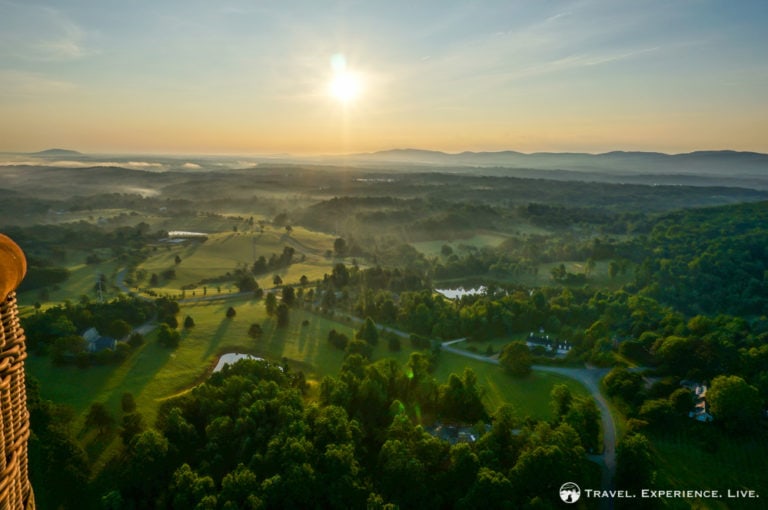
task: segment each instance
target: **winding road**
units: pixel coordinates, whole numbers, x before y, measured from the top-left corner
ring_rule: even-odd
[[[601,488],[606,491],[614,488],[613,482],[616,470],[616,453],[617,433],[615,423],[608,403],[600,390],[600,381],[610,370],[605,368],[571,368],[542,365],[532,365],[534,371],[553,373],[576,380],[586,388],[594,399],[600,411],[603,436],[603,455],[589,455],[590,460],[600,464],[602,473]],[[482,362],[497,365],[501,364],[498,359],[456,348],[454,344],[464,341],[464,337],[441,343],[441,351],[450,353]],[[203,301],[218,299],[229,299],[252,293],[236,293],[234,294],[203,296],[178,300],[182,302]],[[126,270],[122,268],[116,275],[116,284],[121,291],[127,293],[131,293],[124,281]],[[377,324],[378,329],[391,332],[402,338],[410,337],[409,333],[390,327]],[[602,498],[600,507],[607,510],[613,509],[613,498]],[[343,312],[339,316],[344,317],[351,322],[363,323],[363,319]],[[141,327],[151,331],[152,326],[146,324]]]
[[[616,467],[616,455],[615,451],[617,439],[617,434],[613,416],[606,400],[600,391],[600,382],[610,369],[590,368],[571,368],[542,365],[533,365],[532,369],[536,371],[554,373],[573,379],[579,382],[588,390],[595,401],[600,411],[603,434],[603,455],[592,455],[588,457],[602,466],[602,472],[601,489],[606,490],[612,490]],[[447,352],[479,361],[492,364],[499,365],[499,360],[453,347],[453,344],[463,341],[464,337],[442,343],[442,351]],[[601,507],[609,509],[613,508],[613,500],[605,497],[601,502]]]

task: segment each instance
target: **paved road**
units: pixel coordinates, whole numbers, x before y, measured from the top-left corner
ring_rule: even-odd
[[[600,460],[602,471],[602,481],[601,485],[603,490],[612,490],[616,467],[616,458],[615,451],[617,436],[614,420],[607,402],[600,391],[600,382],[610,369],[588,368],[571,368],[542,365],[533,365],[532,369],[536,371],[554,373],[573,379],[581,383],[590,393],[595,400],[601,414],[601,421],[603,433],[603,454],[599,456],[590,456],[591,460]],[[499,365],[499,360],[453,347],[452,344],[459,342],[464,339],[457,339],[442,343],[442,351],[448,352],[483,362]],[[613,508],[613,501],[608,498],[601,500],[601,508]]]
[[[127,270],[126,268],[121,268],[118,272],[116,276],[115,283],[120,290],[122,292],[127,294],[131,293],[130,289],[126,286],[124,281],[126,276]]]
[[[601,459],[602,477],[601,487],[605,490],[612,490],[616,467],[616,456],[615,451],[617,436],[614,420],[607,402],[600,391],[600,381],[610,369],[586,368],[574,368],[556,367],[544,365],[533,365],[532,369],[536,371],[554,373],[576,380],[586,387],[594,399],[601,413],[601,421],[603,433],[603,452],[602,456],[590,455],[590,459],[596,461]],[[498,359],[456,348],[452,345],[466,339],[460,338],[441,343],[442,351],[487,363],[499,365]],[[219,299],[227,299],[245,296],[253,293],[245,292],[243,293],[210,295],[179,300],[181,302],[205,301]],[[116,279],[117,286],[124,292],[130,292],[124,282],[126,270],[122,268],[118,273]],[[403,338],[410,338],[409,333],[393,328],[376,324],[380,330],[389,331]],[[352,322],[361,323],[365,321],[361,318],[348,314],[338,314]],[[613,501],[608,498],[601,500],[601,508],[608,509],[613,509]],[[138,329],[151,328],[149,324],[145,324]],[[267,291],[274,292],[275,288]]]

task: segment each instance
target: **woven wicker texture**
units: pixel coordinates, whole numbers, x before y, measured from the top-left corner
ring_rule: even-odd
[[[15,290],[26,272],[26,261],[20,248],[7,237],[0,233],[0,492],[0,510],[26,510],[35,508],[31,487],[28,476],[28,463],[29,415],[26,404],[25,380],[23,363],[26,357],[25,336],[19,322]]]

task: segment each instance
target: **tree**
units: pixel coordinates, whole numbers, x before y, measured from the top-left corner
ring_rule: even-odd
[[[233,307],[229,306],[226,312],[226,317],[230,319],[234,318],[236,315],[236,311]]]
[[[553,267],[551,270],[551,275],[553,280],[558,281],[562,281],[566,279],[567,273],[565,265],[561,263],[557,266]]]
[[[477,384],[477,377],[472,369],[466,368],[461,378],[454,373],[450,374],[447,384],[439,386],[439,407],[441,415],[445,418],[469,423],[473,423],[488,418],[481,400],[481,396]]]
[[[334,252],[338,257],[342,257],[346,254],[347,246],[346,241],[340,237],[334,240]]]
[[[335,347],[340,350],[345,350],[349,342],[348,337],[342,333],[337,332],[335,329],[331,329],[328,334],[328,342]]]
[[[250,271],[255,275],[263,274],[268,271],[268,267],[266,258],[262,255],[255,261]]]
[[[531,373],[532,361],[529,348],[525,343],[519,342],[513,342],[504,346],[500,354],[499,360],[501,364],[507,372],[516,377],[523,377],[527,376]]]
[[[257,323],[254,323],[249,326],[248,334],[251,338],[255,339],[259,338],[263,335],[263,331],[261,326]]]
[[[594,270],[596,265],[596,261],[592,258],[591,257],[586,260],[585,267],[585,276],[589,277],[593,271]]]
[[[284,327],[288,325],[289,319],[289,310],[288,306],[284,303],[280,303],[276,309],[277,327]]]
[[[277,299],[274,293],[268,292],[265,299],[265,306],[266,312],[269,317],[274,316],[276,311],[277,305]]]
[[[354,339],[349,341],[345,350],[345,354],[348,358],[356,354],[362,356],[363,358],[370,359],[373,353],[373,349],[371,345],[361,340]]]
[[[96,427],[101,435],[105,434],[112,426],[115,420],[109,413],[104,403],[96,402],[91,404],[86,420],[86,425],[90,427]]]
[[[110,336],[119,339],[123,338],[128,335],[132,331],[132,327],[124,320],[120,319],[116,319],[110,322],[106,332]]]
[[[609,274],[610,278],[614,279],[619,273],[620,267],[618,262],[614,260],[611,260],[609,264]]]
[[[571,408],[564,417],[563,421],[572,426],[574,430],[578,433],[582,446],[588,451],[596,451],[599,447],[600,419],[601,419],[600,412],[594,399],[590,397],[578,397],[573,400]]]
[[[130,336],[128,340],[128,344],[133,348],[137,348],[138,347],[144,343],[144,337],[141,333],[137,332],[133,332]]]
[[[120,434],[124,444],[128,445],[135,436],[144,430],[143,418],[141,414],[137,412],[129,413],[123,416]]]
[[[174,261],[176,265],[180,264],[182,261],[181,257],[178,255],[176,255]]]
[[[157,337],[160,344],[166,347],[173,348],[179,347],[180,339],[180,334],[175,329],[171,329],[167,324],[163,323],[159,325]]]
[[[141,507],[147,508],[157,500],[160,493],[167,487],[170,474],[169,444],[167,439],[160,433],[153,429],[148,429],[134,435],[129,442],[125,458],[124,469],[129,488],[138,496],[137,501]]]
[[[293,305],[295,301],[295,289],[291,286],[284,286],[282,289],[282,301],[289,307]]]
[[[678,388],[669,396],[669,400],[675,413],[681,416],[687,417],[694,405],[693,394],[688,388]]]
[[[195,324],[194,319],[190,316],[189,315],[185,317],[184,323],[183,325],[185,329],[189,329],[195,326]]]
[[[631,372],[625,368],[618,367],[613,369],[607,374],[603,380],[609,395],[621,397],[625,402],[632,404],[638,404],[642,399],[642,395],[643,383],[641,375],[635,372]]]
[[[759,423],[761,407],[761,401],[758,390],[744,381],[741,377],[731,375],[729,376],[718,376],[712,382],[707,394],[707,399],[712,414],[716,421],[721,422],[726,429],[734,433],[754,431]]]
[[[276,286],[282,285],[283,281],[281,277],[277,274],[273,275],[273,284]]]
[[[309,282],[308,278],[306,275],[302,275],[300,278],[299,282],[301,286],[306,286]]]
[[[662,398],[646,400],[641,406],[638,415],[641,419],[658,428],[662,428],[669,425],[674,415],[674,411],[669,399]]]
[[[128,392],[124,392],[121,398],[121,408],[123,412],[127,414],[134,413],[136,410],[136,403],[132,393]]]
[[[569,388],[564,384],[556,384],[550,393],[550,405],[556,418],[561,419],[570,411],[573,400],[573,396]]]
[[[371,317],[367,317],[365,321],[356,335],[356,338],[365,341],[372,346],[376,346],[378,342],[379,337],[379,333],[375,323]]]
[[[246,270],[238,270],[236,279],[235,284],[238,288],[239,292],[250,292],[254,291],[259,288],[259,286],[254,277],[252,273],[250,273]]]
[[[190,468],[189,464],[185,463],[174,472],[169,488],[169,492],[173,495],[171,501],[171,508],[174,510],[184,510],[200,508],[199,504],[208,496],[212,496],[215,492],[215,485],[213,479],[209,476],[201,476]]]
[[[54,341],[50,351],[55,363],[63,363],[76,357],[82,354],[86,354],[87,343],[81,336],[75,335],[66,335],[58,338]]]
[[[653,486],[654,472],[655,466],[650,443],[644,435],[630,432],[617,446],[616,453],[616,483],[618,488],[636,491]]]

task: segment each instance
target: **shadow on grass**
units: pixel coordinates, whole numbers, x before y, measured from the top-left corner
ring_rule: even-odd
[[[269,354],[275,359],[278,360],[282,359],[285,351],[285,344],[287,341],[287,332],[288,328],[284,328],[277,327],[276,323],[273,319],[270,325],[269,337],[267,349]]]
[[[89,464],[93,465],[104,453],[110,446],[114,440],[119,438],[118,434],[119,428],[118,421],[116,417],[116,423],[102,434],[95,430],[83,428],[78,436],[78,439],[83,447],[89,460]]]
[[[200,360],[204,361],[209,358],[213,353],[218,351],[223,339],[230,328],[232,324],[232,319],[228,318],[223,318],[210,340],[208,347]]]

